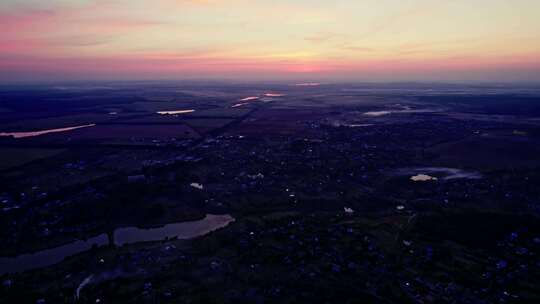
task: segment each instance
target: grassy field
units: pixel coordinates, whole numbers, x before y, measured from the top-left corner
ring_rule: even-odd
[[[210,109],[198,111],[191,113],[188,114],[187,117],[229,117],[233,118],[240,117],[245,115],[251,111],[251,109],[241,108],[216,108],[214,109]]]
[[[220,108],[211,108],[209,109],[207,104],[205,109],[201,109],[201,105],[193,102],[185,102],[173,101],[169,102],[140,102],[134,103],[130,106],[131,110],[136,111],[155,113],[159,111],[169,111],[190,110],[194,108],[195,112],[186,114],[179,115],[179,117],[198,117],[202,116],[207,117],[239,117],[249,113],[250,109],[240,108],[218,107]]]
[[[538,147],[538,141],[522,135],[503,136],[499,135],[490,135],[488,136],[477,136],[454,142],[438,145],[428,150],[428,153],[436,156],[434,162],[439,165],[454,167],[478,167],[487,169],[529,167],[534,168],[540,165],[540,161],[538,157],[540,150]]]
[[[9,131],[33,131],[69,127],[90,124],[97,124],[110,121],[119,118],[115,115],[103,114],[94,113],[74,115],[27,120],[22,120],[4,124],[0,124],[0,131],[4,132]]]
[[[191,127],[200,132],[203,133],[211,131],[215,129],[223,127],[233,121],[232,119],[222,119],[218,118],[214,119],[206,119],[202,118],[200,119],[185,119],[184,122]]]
[[[194,103],[192,102],[170,101],[154,101],[152,102],[138,102],[134,103],[129,106],[130,109],[135,111],[150,112],[154,113],[158,111],[171,111],[189,109],[193,109]]]
[[[181,139],[191,139],[200,137],[198,133],[188,126],[184,125],[105,125],[101,126],[97,126],[92,128],[82,129],[71,132],[70,137],[75,141],[84,140],[95,140],[110,143],[116,142],[121,143],[133,142],[134,143],[146,142],[154,140],[167,140],[172,138]],[[61,134],[56,135],[57,136],[66,136]]]
[[[51,149],[29,148],[0,148],[0,170],[4,170],[14,168],[34,161],[51,157],[63,152],[63,150],[57,149]]]
[[[232,122],[233,118],[203,118],[191,117],[183,115],[168,115],[150,114],[142,116],[115,121],[115,124],[124,125],[173,125],[186,125],[201,133],[204,133],[224,126]]]

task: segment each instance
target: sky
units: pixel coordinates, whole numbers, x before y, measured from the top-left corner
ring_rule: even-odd
[[[0,0],[0,82],[27,82],[77,80],[172,80],[186,79],[336,81],[531,82],[540,82],[540,1],[534,0],[139,0]]]

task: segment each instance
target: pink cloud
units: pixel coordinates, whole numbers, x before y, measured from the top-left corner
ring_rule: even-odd
[[[131,14],[125,11],[125,3],[114,1],[91,1],[82,6],[60,6],[46,10],[19,10],[0,13],[0,71],[16,71],[30,75],[34,73],[54,73],[86,76],[112,76],[135,78],[139,75],[153,75],[173,78],[188,75],[221,75],[225,74],[274,75],[313,75],[322,77],[346,75],[353,76],[386,75],[393,76],[400,75],[405,78],[409,75],[421,75],[450,73],[485,73],[504,70],[515,71],[540,71],[539,54],[525,54],[508,57],[494,56],[441,57],[436,59],[406,59],[408,54],[429,53],[434,44],[438,44],[441,49],[449,42],[425,44],[412,43],[401,45],[394,55],[368,60],[329,58],[323,56],[313,59],[274,59],[269,53],[243,57],[227,55],[235,52],[234,47],[220,46],[191,47],[188,51],[177,52],[165,49],[151,52],[144,50],[124,51],[130,47],[129,42],[121,48],[107,50],[108,56],[94,54],[91,47],[107,44],[131,33],[154,27],[167,26],[166,20],[155,20],[142,14]],[[311,46],[319,44],[336,45],[335,50],[377,55],[376,50],[362,46],[362,41],[348,41],[346,36],[330,32],[316,32],[313,36],[304,38]],[[215,0],[158,0],[155,4],[160,9],[176,10],[186,5],[201,6],[225,6],[231,1]],[[384,30],[387,24],[404,17],[398,16],[389,17],[369,31],[365,36]],[[449,43],[457,46],[472,42],[459,40]],[[406,13],[406,17],[425,12],[413,10]],[[275,9],[281,12],[290,7],[278,5]],[[230,0],[237,4],[248,0]],[[189,45],[179,45],[178,48],[189,48]]]
[[[0,12],[0,26],[2,29],[1,36],[29,31],[34,31],[39,29],[44,30],[41,26],[47,24],[51,22],[57,18],[57,14],[55,12],[47,11],[23,11],[25,12],[11,13],[4,13]]]

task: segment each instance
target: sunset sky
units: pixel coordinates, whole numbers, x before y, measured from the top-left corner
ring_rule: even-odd
[[[196,79],[375,81],[540,81],[540,0],[228,0],[1,0],[0,5],[0,81],[109,80]]]

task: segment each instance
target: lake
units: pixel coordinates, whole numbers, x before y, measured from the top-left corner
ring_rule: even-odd
[[[196,221],[192,221],[170,224],[157,228],[145,229],[134,227],[119,228],[114,231],[113,238],[115,245],[120,246],[127,244],[163,240],[167,238],[190,239],[205,235],[211,232],[225,227],[236,220],[231,215],[214,215],[208,214],[204,219]],[[31,253],[22,254],[15,257],[6,257],[0,258],[0,274],[19,272],[50,266],[59,263],[67,257],[90,250],[94,245],[99,247],[109,245],[111,240],[106,234],[102,234],[87,240],[78,240],[68,244],[53,248]]]
[[[17,132],[0,132],[0,137],[3,136],[10,136],[16,138],[16,139],[21,138],[32,137],[53,133],[65,132],[80,129],[82,128],[93,127],[96,125],[94,124],[89,124],[85,125],[82,125],[78,126],[61,128],[42,130],[35,131]]]
[[[186,114],[195,112],[195,110],[191,109],[187,110],[181,110],[163,111],[158,111],[157,114],[164,115],[173,115]]]

